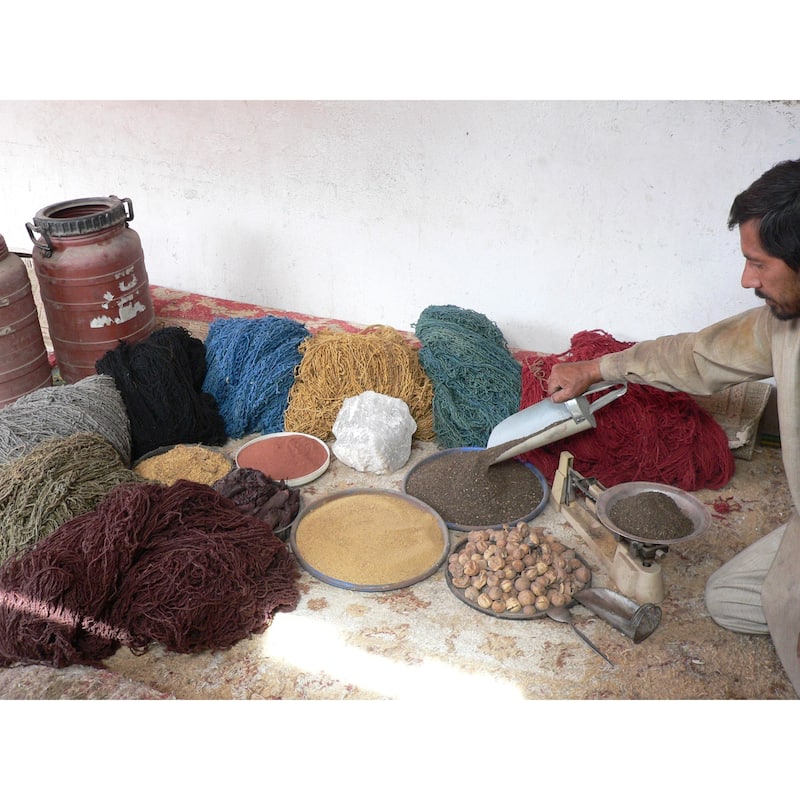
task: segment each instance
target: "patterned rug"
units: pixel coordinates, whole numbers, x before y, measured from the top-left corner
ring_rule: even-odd
[[[237,301],[226,300],[158,286],[151,286],[151,295],[158,327],[179,326],[184,327],[195,337],[205,340],[210,323],[216,318],[227,318],[236,317],[251,318],[273,315],[284,317],[303,323],[312,334],[324,329],[339,332],[358,332],[364,328],[341,320],[275,309]]]

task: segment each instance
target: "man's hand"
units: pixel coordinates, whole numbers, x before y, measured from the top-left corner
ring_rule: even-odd
[[[602,381],[602,376],[596,359],[586,361],[556,363],[552,368],[548,381],[547,391],[554,402],[563,402],[582,394],[593,384]]]

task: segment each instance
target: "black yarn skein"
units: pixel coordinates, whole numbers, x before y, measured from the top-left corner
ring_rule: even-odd
[[[207,370],[205,344],[182,327],[167,327],[153,332],[145,339],[133,344],[123,341],[96,362],[97,373],[112,376],[125,404],[131,425],[131,455],[132,461],[157,448],[182,443],[200,443],[210,445],[222,445],[226,440],[225,425],[214,396],[201,390]]]

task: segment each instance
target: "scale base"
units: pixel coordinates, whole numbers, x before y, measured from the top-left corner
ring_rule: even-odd
[[[594,552],[603,568],[621,593],[641,603],[660,603],[665,595],[664,580],[660,564],[653,560],[647,563],[631,554],[628,543],[617,536],[596,517],[596,502],[603,489],[601,485],[585,479],[572,469],[573,456],[568,452],[562,452],[560,465],[554,479],[551,500],[564,519],[570,524]]]
[[[627,546],[619,541],[610,570],[610,576],[620,592],[636,600],[641,604],[648,603],[658,604],[664,599],[665,591],[663,575],[661,565],[657,563],[646,565],[641,561],[631,556]]]

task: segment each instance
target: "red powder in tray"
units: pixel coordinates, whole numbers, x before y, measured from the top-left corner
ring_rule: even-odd
[[[271,434],[256,439],[242,447],[236,455],[237,466],[257,469],[274,480],[295,480],[303,478],[323,468],[330,457],[326,446],[315,437],[299,433]]]

